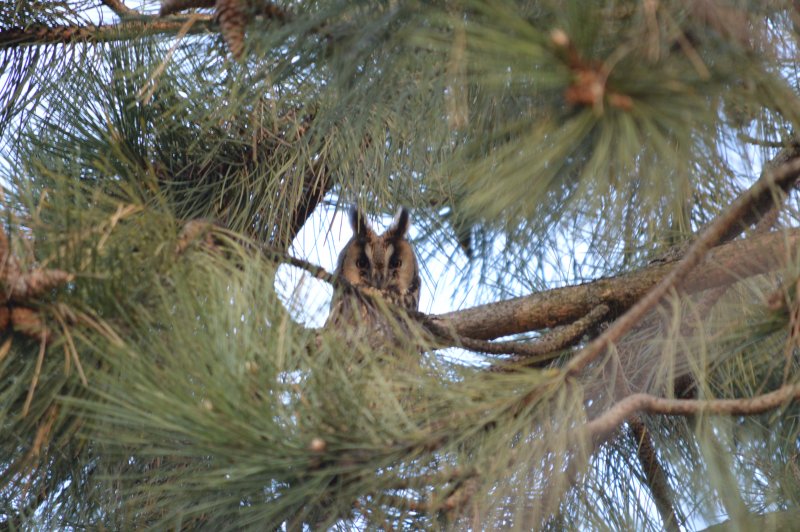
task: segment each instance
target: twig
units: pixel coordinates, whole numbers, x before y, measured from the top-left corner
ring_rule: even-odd
[[[630,435],[637,447],[637,456],[645,476],[646,483],[652,495],[657,509],[662,519],[664,529],[676,532],[680,531],[680,522],[675,511],[674,498],[667,477],[666,472],[658,459],[651,435],[642,421],[638,418],[630,421],[628,425]]]
[[[666,295],[671,290],[677,288],[690,271],[703,260],[709,248],[729,234],[736,223],[752,218],[751,210],[757,205],[765,202],[764,197],[772,198],[774,187],[788,189],[796,180],[800,171],[800,157],[796,157],[779,166],[765,171],[757,182],[734,202],[729,209],[708,226],[688,250],[684,258],[644,297],[637,302],[602,334],[585,348],[566,367],[567,375],[576,375],[599,356],[608,346],[617,341]]]
[[[264,245],[261,249],[266,257],[271,260],[283,263],[300,268],[310,273],[316,278],[329,283],[335,287],[350,289],[355,289],[345,279],[330,273],[323,268],[305,260],[294,257],[283,251],[268,247]]]
[[[502,365],[493,366],[492,370],[503,370],[510,366],[522,363],[526,366],[533,366],[553,358],[553,353],[564,349],[578,342],[586,332],[608,314],[610,309],[607,305],[601,304],[596,307],[585,316],[571,324],[560,327],[550,333],[543,335],[539,341],[523,344],[516,342],[494,342],[474,341],[480,343],[484,343],[490,346],[507,346],[511,348],[523,348],[516,351],[509,350],[504,353],[517,355],[510,359],[503,361]]]
[[[138,11],[134,9],[128,7],[124,4],[122,0],[101,0],[101,3],[106,6],[113,11],[117,15],[122,18],[133,16],[141,16],[142,14]]]
[[[23,28],[19,27],[13,27],[0,30],[0,50],[25,45],[36,45],[65,44],[79,42],[97,43],[124,40],[154,35],[175,33],[181,29],[186,21],[185,17],[170,19],[159,19],[154,17],[143,20],[125,20],[117,24],[90,26],[52,26],[34,25]],[[211,30],[214,17],[203,15],[191,29],[190,34],[199,34]]]
[[[672,416],[690,416],[702,414],[719,416],[724,415],[754,415],[764,413],[792,400],[800,399],[800,384],[789,384],[767,393],[750,398],[701,400],[691,399],[666,399],[643,393],[632,394],[619,401],[598,417],[586,423],[584,429],[593,439],[599,442],[606,440],[622,423],[641,413],[658,414]]]
[[[165,55],[162,61],[142,87],[137,94],[137,98],[146,104],[150,104],[149,103],[158,86],[158,80],[172,57],[172,56],[184,37],[201,15],[197,13],[193,13],[179,30],[175,38],[175,41]]]
[[[212,8],[216,5],[216,0],[162,0],[159,15],[162,16],[170,15],[184,10],[196,8]]]

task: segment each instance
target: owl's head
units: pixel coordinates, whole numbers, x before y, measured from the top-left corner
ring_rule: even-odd
[[[418,305],[420,282],[417,261],[412,247],[406,238],[410,223],[408,211],[404,208],[399,209],[390,227],[382,234],[377,234],[368,224],[365,216],[357,209],[353,207],[350,211],[350,221],[354,234],[340,254],[336,272],[351,284],[360,288],[370,287],[375,289],[389,300],[404,307],[417,309]]]

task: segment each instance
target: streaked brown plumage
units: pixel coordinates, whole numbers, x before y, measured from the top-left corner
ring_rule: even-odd
[[[419,302],[420,280],[417,261],[412,247],[406,238],[410,224],[409,212],[401,207],[387,231],[379,235],[369,226],[363,213],[354,208],[350,212],[350,221],[354,234],[339,255],[336,273],[365,294],[384,299],[406,309],[417,310]],[[384,314],[362,298],[337,291],[334,296],[326,326],[339,325],[367,330],[374,329],[386,338],[389,334]]]

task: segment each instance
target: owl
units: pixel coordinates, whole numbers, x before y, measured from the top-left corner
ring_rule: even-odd
[[[403,308],[416,311],[419,303],[420,281],[418,265],[413,248],[406,238],[410,223],[408,210],[400,208],[389,228],[379,236],[368,224],[364,215],[355,208],[351,208],[349,216],[354,235],[340,253],[335,273],[365,294],[375,297],[378,302],[382,299]],[[326,326],[354,326],[357,322],[362,330],[372,328],[382,336],[396,336],[396,332],[390,335],[385,314],[367,299],[337,290],[332,301],[330,314]]]

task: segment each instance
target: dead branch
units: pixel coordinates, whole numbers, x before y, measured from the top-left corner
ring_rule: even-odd
[[[262,250],[267,259],[297,267],[310,273],[316,278],[322,280],[331,284],[334,288],[355,289],[344,279],[328,272],[323,268],[307,261],[294,257],[283,251],[264,246]]]
[[[736,416],[746,416],[760,414],[776,408],[790,401],[800,399],[800,384],[787,384],[771,392],[750,398],[698,400],[694,399],[666,399],[643,393],[632,394],[617,402],[603,414],[586,423],[584,430],[594,441],[601,442],[607,440],[618,428],[621,424],[642,413],[674,416],[721,415]]]

